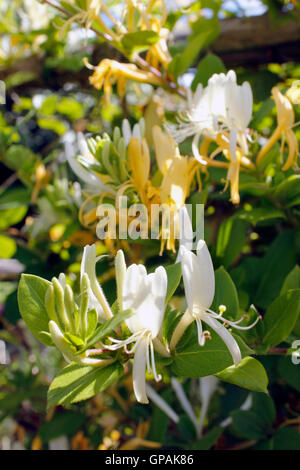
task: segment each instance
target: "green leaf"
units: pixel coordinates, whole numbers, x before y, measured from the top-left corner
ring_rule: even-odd
[[[286,339],[293,329],[296,323],[300,310],[300,289],[286,291],[286,293],[274,300],[267,310],[263,322],[265,334],[264,333],[263,343],[271,346],[275,346]]]
[[[16,252],[17,248],[16,243],[12,238],[2,235],[0,235],[1,256],[1,258],[11,258]]]
[[[166,303],[168,303],[171,298],[176,290],[180,282],[181,276],[181,263],[175,263],[177,264],[170,265],[165,268],[167,273],[168,281],[167,291],[166,298]]]
[[[289,427],[281,427],[276,433],[273,438],[273,444],[274,442],[273,449],[276,450],[300,450],[300,437],[299,433],[296,429]]]
[[[64,411],[60,413],[56,413],[50,422],[45,422],[40,428],[38,434],[43,442],[48,442],[51,440],[63,435],[74,435],[78,429],[82,426],[86,418],[85,414],[73,411]]]
[[[293,289],[300,289],[300,268],[297,264],[290,273],[289,273],[284,282],[281,289],[281,295],[287,292],[288,290]],[[293,331],[294,334],[300,337],[300,315],[298,315]]]
[[[7,297],[16,290],[17,284],[18,283],[5,281],[6,282],[0,282],[0,305],[4,304],[6,300]]]
[[[292,289],[300,289],[300,268],[297,264],[290,272],[285,279],[280,292],[281,295]]]
[[[223,371],[222,371],[215,375],[220,379],[224,381],[238,386],[244,388],[254,391],[268,393],[267,387],[268,385],[268,377],[266,372],[263,366],[260,362],[255,359],[251,357],[245,357],[239,365],[235,367],[231,366]]]
[[[259,414],[252,411],[236,410],[231,413],[232,419],[232,425],[233,429],[237,432],[240,437],[248,439],[252,439],[257,440],[265,438],[268,434],[270,430],[270,427],[263,417]]]
[[[88,340],[88,341],[84,348],[77,352],[80,354],[86,349],[87,349],[108,335],[126,319],[130,317],[133,313],[133,309],[129,309],[124,311],[120,312],[115,315],[109,320],[104,323],[97,328]]]
[[[270,207],[267,208],[254,208],[250,210],[243,210],[239,211],[236,215],[239,219],[244,220],[250,223],[255,226],[256,225],[270,225],[274,220],[279,219],[284,219],[287,217],[283,211]]]
[[[209,450],[217,441],[222,434],[224,430],[222,427],[217,426],[208,431],[204,436],[204,437],[191,447],[191,450]]]
[[[284,379],[287,383],[289,385],[299,392],[300,394],[300,375],[297,368],[297,365],[293,364],[291,358],[292,357],[280,357],[278,364],[278,369],[280,377]]]
[[[222,266],[215,271],[215,294],[213,303],[211,309],[217,312],[219,305],[226,305],[226,311],[224,315],[225,318],[230,317],[234,319],[238,318],[239,312],[239,304],[237,292],[236,288],[230,276],[226,270]]]
[[[72,363],[67,366],[55,377],[50,386],[48,393],[48,408],[57,405],[66,405],[91,398],[91,397],[104,390],[115,382],[123,373],[123,368],[120,363],[115,363],[103,368],[90,366],[82,366],[76,363]]]
[[[230,266],[241,252],[243,247],[245,243],[246,237],[247,224],[245,221],[235,218],[231,217],[221,224],[218,234],[216,248],[216,254],[222,264],[226,267]]]
[[[295,246],[295,238],[292,231],[285,231],[278,236],[272,243],[264,257],[259,259],[259,268],[262,274],[259,278],[259,283],[255,290],[252,302],[255,305],[266,309],[272,301],[276,298],[277,294],[280,290],[286,276],[296,263]]]
[[[14,189],[10,189],[0,196],[0,230],[4,230],[12,225],[16,224],[22,220],[26,214],[28,209],[27,204],[29,203],[28,196],[28,191],[23,188],[18,188]],[[13,147],[22,149],[22,146],[11,146],[11,152],[6,154],[6,159],[10,155]],[[18,159],[18,164],[16,161],[16,165],[19,169],[22,165],[22,160]]]
[[[300,195],[300,175],[291,175],[276,187],[273,193],[273,197],[274,196],[283,204],[287,203],[291,200]]]
[[[47,337],[47,336],[39,334],[43,331],[49,332],[48,323],[49,325],[49,318],[45,306],[45,295],[46,291],[51,284],[50,282],[37,276],[27,274],[23,274],[20,281],[18,289],[18,302],[21,315],[26,324],[33,334],[43,343],[47,345],[53,345]]]
[[[207,86],[209,78],[215,73],[226,73],[226,69],[222,61],[219,57],[214,54],[207,54],[200,62],[197,69],[194,79],[192,83],[192,90],[195,91],[199,82],[205,87]]]
[[[185,49],[180,54],[176,54],[169,65],[168,72],[176,78],[185,73],[190,66],[192,66],[197,57],[201,51],[216,39],[220,31],[218,19],[215,17],[211,19],[206,19],[200,18],[194,23],[193,27],[194,33],[190,35],[188,43]]]
[[[231,355],[225,344],[219,336],[213,331],[211,331],[212,339],[206,341],[205,345],[201,347],[199,346],[196,332],[190,340],[182,345],[182,341],[180,341],[175,353],[174,361],[171,367],[172,373],[178,376],[191,377],[201,377],[209,375],[214,375],[232,365],[233,363]],[[241,339],[238,335],[233,335],[239,345],[243,357],[247,356],[253,353]]]
[[[128,33],[123,36],[121,40],[121,44],[127,54],[131,57],[134,53],[138,53],[146,50],[150,47],[158,42],[160,38],[158,33],[149,30],[140,31],[131,33]]]

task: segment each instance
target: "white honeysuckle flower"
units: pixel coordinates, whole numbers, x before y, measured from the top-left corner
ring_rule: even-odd
[[[194,425],[196,430],[197,428],[197,423],[198,425],[197,419],[192,406],[186,394],[182,385],[178,380],[177,378],[173,377],[171,378],[171,382],[172,388],[173,388],[177,398],[181,405],[183,409]]]
[[[102,257],[96,258],[96,245],[95,244],[91,245],[86,245],[84,248],[82,260],[81,265],[81,279],[85,272],[89,278],[91,288],[89,294],[89,309],[95,308],[97,312],[99,320],[104,321],[111,318],[113,315],[110,307],[107,301],[103,291],[97,279],[96,274],[96,262],[100,260]]]
[[[209,407],[210,402],[213,395],[217,389],[219,380],[216,376],[211,375],[209,376],[199,378],[199,388],[201,403],[201,411],[199,419],[197,425],[197,432],[199,437],[201,437],[204,423]]]
[[[167,275],[165,269],[161,266],[156,269],[154,273],[147,274],[145,266],[134,264],[127,268],[122,278],[122,307],[124,310],[131,309],[134,311],[133,315],[124,321],[132,334],[127,340],[119,340],[110,338],[114,344],[110,346],[105,346],[109,349],[114,350],[125,346],[125,350],[129,355],[135,351],[133,369],[133,388],[138,402],[143,403],[148,403],[146,388],[145,372],[147,367],[148,372],[152,372],[156,381],[158,381],[159,377],[156,372],[153,341],[157,338],[162,325],[165,309],[165,301],[167,289]],[[133,347],[128,351],[127,344],[135,343]]]
[[[154,402],[156,406],[160,408],[167,416],[177,424],[179,421],[179,416],[161,396],[148,384],[146,386],[146,390],[148,398]]]
[[[205,323],[219,335],[225,343],[231,354],[234,364],[237,365],[242,361],[241,353],[238,344],[232,335],[224,325],[242,330],[246,330],[252,328],[260,318],[259,316],[252,325],[245,327],[239,325],[243,318],[237,321],[230,321],[224,318],[220,313],[218,314],[209,308],[213,301],[215,290],[215,278],[212,260],[206,244],[204,240],[199,240],[197,247],[197,255],[183,246],[180,247],[180,251],[183,280],[188,308],[186,315],[190,316],[190,322],[196,320],[198,332],[198,339],[200,347],[204,345],[207,337],[210,337],[210,333],[202,330],[202,321]]]
[[[144,137],[145,131],[145,125],[144,120],[145,119],[141,118],[138,123],[137,123],[133,126],[132,131],[128,119],[123,119],[122,124],[122,133],[126,146],[128,146],[131,139],[132,138],[136,138],[140,140]]]
[[[244,82],[240,87],[237,83],[235,71],[231,70],[226,74],[213,74],[205,88],[199,83],[194,94],[188,89],[188,100],[187,98],[188,109],[186,117],[181,122],[179,126],[170,126],[169,130],[177,142],[181,142],[190,136],[194,136],[192,147],[193,153],[196,159],[201,163],[207,165],[206,161],[202,159],[198,148],[201,135],[215,140],[218,134],[225,131],[229,132],[229,142],[232,159],[236,159],[236,144],[239,144],[244,154],[248,154],[248,148],[247,143],[248,133],[247,129],[252,115],[253,101],[252,91],[249,82]]]
[[[179,230],[180,246],[185,246],[187,250],[192,250],[193,244],[194,235],[191,220],[185,205],[180,209],[179,214]],[[181,252],[179,248],[177,257],[176,262],[177,263],[181,261]]]
[[[252,116],[253,104],[253,97],[251,87],[248,82],[244,82],[241,86],[237,85],[235,72],[231,71],[228,74],[228,79],[225,85],[225,99],[226,113],[224,121],[225,126],[227,127],[230,133],[230,137],[229,142],[231,157],[234,158],[236,153],[236,143],[238,142],[245,156],[248,152],[247,138],[248,134],[247,129]]]

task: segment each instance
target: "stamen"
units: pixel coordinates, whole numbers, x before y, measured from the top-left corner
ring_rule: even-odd
[[[262,319],[261,315],[260,317],[259,315],[254,322],[251,325],[247,326],[237,326],[237,322],[228,322],[231,327],[241,330],[247,330],[253,328],[258,322],[258,321]]]
[[[219,314],[221,315],[226,311],[227,307],[224,305],[219,305],[218,310],[219,308]]]
[[[204,337],[206,341],[206,339],[210,340],[212,339],[211,334],[208,330],[205,330],[203,333],[203,337]]]

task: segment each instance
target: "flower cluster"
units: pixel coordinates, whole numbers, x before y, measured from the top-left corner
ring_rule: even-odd
[[[150,150],[145,135],[145,124],[143,118],[131,128],[126,118],[122,124],[122,130],[115,128],[112,140],[106,133],[101,137],[91,138],[86,142],[81,135],[79,145],[81,153],[76,160],[71,154],[67,156],[69,164],[75,173],[86,185],[85,190],[88,194],[79,212],[79,217],[82,224],[89,227],[95,223],[97,218],[95,199],[100,204],[105,196],[114,200],[116,209],[121,196],[128,195],[133,203],[138,201],[144,204],[149,214],[149,223],[151,223],[151,208],[153,204],[157,204],[170,213],[170,218],[163,217],[160,233],[162,253],[165,243],[168,250],[175,251],[175,241],[178,237],[179,211],[184,205],[199,166],[198,162],[192,157],[187,157],[180,154],[178,146],[172,136],[166,133],[158,126],[153,126],[152,130],[156,163],[155,169],[151,168]],[[161,174],[157,184],[153,180],[154,171],[157,167],[156,174]]]
[[[81,270],[81,301],[78,307],[74,301],[71,290],[62,274],[58,280],[54,278],[51,285],[47,290],[45,302],[50,320],[49,327],[52,340],[68,362],[74,361],[87,365],[104,366],[114,361],[113,352],[122,349],[129,360],[134,354],[133,371],[133,387],[137,400],[141,403],[148,403],[145,376],[145,372],[152,373],[156,381],[161,380],[155,365],[155,352],[169,358],[187,327],[195,320],[197,324],[199,346],[204,346],[206,339],[211,337],[211,332],[202,330],[202,321],[221,337],[232,355],[233,363],[238,366],[242,359],[238,343],[227,328],[246,329],[252,328],[256,324],[260,317],[250,326],[239,326],[243,319],[234,322],[225,319],[222,315],[226,308],[221,306],[219,315],[209,308],[213,301],[215,285],[213,264],[206,244],[203,239],[198,242],[196,255],[187,248],[187,243],[183,239],[179,252],[186,298],[188,308],[175,329],[169,345],[162,335],[162,326],[165,312],[168,283],[167,273],[163,266],[158,267],[153,273],[148,274],[144,265],[131,264],[127,269],[123,253],[120,249],[115,258],[117,289],[117,299],[119,311],[128,311],[131,315],[125,319],[124,326],[117,331],[121,338],[109,336],[101,340],[101,349],[85,350],[83,354],[76,353],[75,345],[84,347],[93,330],[90,326],[92,316],[97,315],[98,321],[103,322],[114,317],[112,311],[96,278],[95,265],[97,261],[95,245],[85,246]],[[181,219],[190,224],[185,207],[180,212]],[[89,356],[100,355],[98,359]],[[107,353],[113,355],[107,358]]]

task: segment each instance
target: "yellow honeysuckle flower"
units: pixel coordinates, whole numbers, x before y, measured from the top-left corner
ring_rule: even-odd
[[[155,149],[156,158],[159,169],[163,175],[166,175],[173,161],[180,158],[179,150],[177,145],[175,141],[171,135],[165,134],[159,126],[155,125],[152,130],[153,138],[154,145]]]
[[[175,252],[175,241],[178,228],[178,212],[184,204],[189,193],[195,172],[199,167],[198,162],[194,159],[181,156],[176,142],[171,135],[163,133],[162,129],[158,126],[153,126],[153,138],[157,163],[162,174],[163,178],[160,188],[160,203],[169,206],[170,210],[170,221],[162,219],[161,242],[161,254],[163,250],[166,239],[167,241],[167,249]]]
[[[188,176],[189,162],[187,158],[183,157],[178,158],[174,159],[163,179],[161,186],[161,202],[166,203],[170,205],[175,205],[175,207],[179,209],[184,205],[188,192],[188,182],[189,180]]]
[[[166,28],[161,28],[161,23],[157,20],[153,19],[151,22],[151,29],[159,34],[160,38],[158,42],[149,48],[146,55],[146,61],[152,66],[159,69],[160,62],[167,69],[168,65],[172,59],[167,46],[167,39],[170,31]]]
[[[94,72],[90,78],[90,82],[95,88],[99,90],[103,88],[105,96],[106,102],[109,103],[113,85],[117,84],[118,93],[120,97],[123,97],[125,93],[126,80],[128,79],[139,82],[150,83],[156,85],[161,85],[162,83],[161,79],[149,71],[140,70],[136,65],[129,63],[120,63],[117,61],[108,59],[104,59],[95,67],[92,66],[85,61],[85,63],[90,69],[94,69]]]
[[[289,99],[294,105],[299,105],[300,103],[300,80],[296,80],[288,90],[286,93],[286,95]]]
[[[238,145],[235,146],[235,151],[230,150],[230,139],[228,133],[222,132],[216,136],[215,140],[218,145],[217,149],[208,156],[210,143],[214,140],[207,137],[201,144],[200,149],[201,158],[206,161],[208,166],[224,168],[228,168],[226,183],[224,190],[225,191],[230,183],[231,202],[238,205],[240,201],[239,190],[239,174],[242,166],[249,169],[255,169],[255,165],[251,161],[251,160],[244,155],[242,148]],[[214,157],[222,151],[228,162],[214,160]]]
[[[297,159],[299,151],[299,145],[296,137],[292,129],[295,119],[293,108],[291,103],[288,98],[281,93],[277,87],[272,88],[272,96],[275,102],[277,111],[277,119],[278,123],[274,132],[264,147],[260,151],[257,157],[257,164],[259,165],[263,158],[278,140],[282,137],[282,142],[280,156],[282,160],[283,156],[284,148],[285,144],[285,140],[287,140],[288,150],[288,156],[286,161],[282,168],[283,172],[287,170],[294,164],[297,165]]]
[[[145,192],[146,184],[148,180],[150,172],[150,154],[148,146],[145,138],[141,139],[131,137],[128,148],[129,162],[129,167],[131,171],[132,179],[133,183],[139,194],[143,203],[146,203],[146,194]]]

